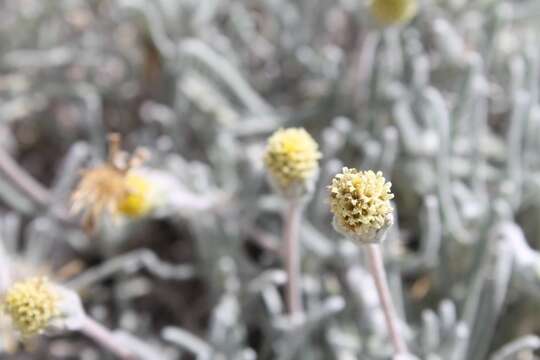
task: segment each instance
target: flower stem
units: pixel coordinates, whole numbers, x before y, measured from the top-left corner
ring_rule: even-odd
[[[390,294],[386,276],[380,244],[376,243],[374,244],[368,244],[367,246],[370,268],[377,290],[384,315],[390,337],[397,354],[407,354],[408,352],[407,346],[400,333],[398,325],[398,319]]]
[[[286,295],[286,302],[289,315],[303,315],[303,310],[300,286],[300,260],[299,237],[299,230],[301,221],[302,207],[296,200],[290,200],[284,214],[284,233],[283,235],[285,248],[283,252],[284,260],[287,274]]]
[[[92,339],[97,343],[114,354],[120,359],[125,360],[134,360],[136,359],[135,355],[123,346],[119,342],[115,340],[114,334],[108,329],[90,317],[86,316],[81,327],[80,332]]]

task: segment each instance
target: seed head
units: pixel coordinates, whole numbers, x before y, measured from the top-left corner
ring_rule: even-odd
[[[279,129],[269,138],[264,158],[264,162],[267,168],[273,184],[281,191],[285,192],[294,185],[301,185],[314,180],[318,172],[318,161],[321,157],[317,144],[313,138],[302,128],[290,128],[286,129]]]
[[[337,230],[345,235],[358,239],[362,242],[371,242],[378,241],[376,235],[378,231],[389,226],[392,222],[392,208],[389,201],[394,197],[391,191],[391,182],[386,182],[381,172],[361,171],[344,167],[341,173],[336,175],[329,186],[331,210],[334,215],[334,224]]]
[[[127,161],[127,154],[120,150],[120,137],[114,134],[109,137],[110,147],[109,160],[105,163],[83,171],[80,181],[71,198],[73,212],[84,212],[84,225],[87,230],[92,231],[100,217],[105,214],[116,216],[121,215],[132,217],[137,217],[145,215],[152,208],[150,199],[151,183],[143,177],[135,173],[133,169],[144,161],[144,153],[138,151]]]
[[[416,14],[418,5],[416,0],[372,0],[371,5],[371,11],[374,16],[381,24],[386,25],[402,24],[412,19]]]
[[[6,293],[4,300],[3,309],[11,318],[15,326],[23,336],[31,336],[41,332],[48,326],[52,319],[59,315],[58,302],[58,296],[53,287],[45,278],[31,278],[24,281],[18,282],[11,286]]]

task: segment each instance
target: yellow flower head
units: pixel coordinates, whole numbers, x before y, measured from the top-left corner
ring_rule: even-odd
[[[329,185],[331,210],[335,216],[334,220],[342,231],[348,234],[361,237],[366,235],[373,234],[382,228],[388,225],[392,222],[392,208],[389,201],[394,197],[390,189],[391,187],[391,182],[386,182],[381,172],[365,171],[358,171],[352,167],[351,169],[344,167],[342,172],[334,177],[330,186]]]
[[[45,329],[53,318],[59,316],[58,301],[58,296],[51,284],[44,278],[31,278],[24,281],[18,282],[11,286],[6,293],[3,303],[3,309],[11,318],[13,323],[23,336],[30,336],[39,333]]]
[[[373,15],[381,24],[386,25],[400,24],[410,21],[416,14],[418,5],[416,0],[372,0],[371,5],[371,11]]]
[[[289,128],[287,129],[279,129],[269,138],[264,158],[264,162],[272,178],[279,187],[284,189],[295,183],[301,183],[314,178],[318,170],[318,161],[321,157],[317,144],[313,138],[302,128]]]
[[[147,213],[151,208],[151,185],[149,181],[134,172],[133,168],[141,164],[144,160],[144,155],[140,151],[136,153],[127,161],[127,155],[120,150],[120,137],[116,134],[109,136],[110,150],[108,162],[83,171],[80,182],[72,195],[72,211],[77,212],[84,211],[84,224],[88,231],[92,231],[99,218],[105,214],[114,215],[122,215],[130,217],[138,217]]]
[[[149,195],[151,192],[151,184],[145,177],[132,173],[128,173],[125,178],[124,183],[128,191],[126,196],[119,201],[117,205],[118,211],[124,215],[132,217],[138,217],[147,213],[151,208],[151,203],[149,200]]]

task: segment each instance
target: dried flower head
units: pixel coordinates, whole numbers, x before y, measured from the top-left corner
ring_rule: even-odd
[[[84,211],[84,224],[86,229],[91,231],[101,216],[105,214],[113,215],[122,215],[132,217],[137,217],[146,214],[151,208],[150,192],[151,188],[150,182],[143,177],[135,173],[133,169],[141,164],[145,158],[145,154],[140,149],[128,160],[128,155],[120,150],[120,137],[116,133],[109,136],[109,160],[105,163],[83,171],[80,181],[71,198],[73,212]]]
[[[294,185],[301,185],[315,179],[318,172],[318,161],[321,157],[317,144],[313,138],[302,128],[289,128],[287,129],[279,129],[269,138],[264,158],[264,162],[268,170],[273,183],[278,189],[284,191]]]
[[[13,323],[23,336],[30,336],[39,333],[44,330],[55,317],[59,316],[58,302],[59,298],[52,285],[44,278],[37,277],[18,282],[11,286],[6,293],[3,303],[3,309],[11,318]]]
[[[385,25],[402,24],[412,19],[416,14],[418,5],[416,0],[372,0],[371,5],[371,11],[375,18],[381,23]]]
[[[334,215],[334,224],[338,230],[345,235],[358,239],[362,242],[373,242],[378,240],[376,235],[378,231],[389,226],[392,222],[392,209],[390,201],[394,196],[391,191],[391,182],[386,182],[381,172],[365,171],[358,171],[353,168],[349,169],[345,167],[342,172],[334,177],[330,186],[330,198],[331,210]]]

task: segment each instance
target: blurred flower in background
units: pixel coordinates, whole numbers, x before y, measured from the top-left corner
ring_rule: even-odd
[[[410,20],[415,16],[418,9],[418,0],[372,0],[370,6],[374,17],[383,24],[391,25],[394,24],[401,24]]]
[[[271,183],[274,185],[278,192],[292,196],[297,193],[304,194],[310,191],[313,187],[313,183],[316,179],[319,169],[318,162],[321,156],[318,150],[318,145],[312,137],[302,128],[289,128],[287,129],[279,129],[269,138],[264,158],[264,162],[269,172]]]
[[[121,144],[119,135],[114,134],[110,136],[109,162],[83,171],[80,181],[71,198],[73,212],[84,212],[83,226],[91,232],[100,218],[107,215],[114,217],[120,215],[131,217],[137,217],[145,215],[152,207],[150,202],[151,186],[150,182],[142,176],[137,174],[135,168],[143,162],[144,156],[141,151],[128,159],[126,154],[120,151]]]

